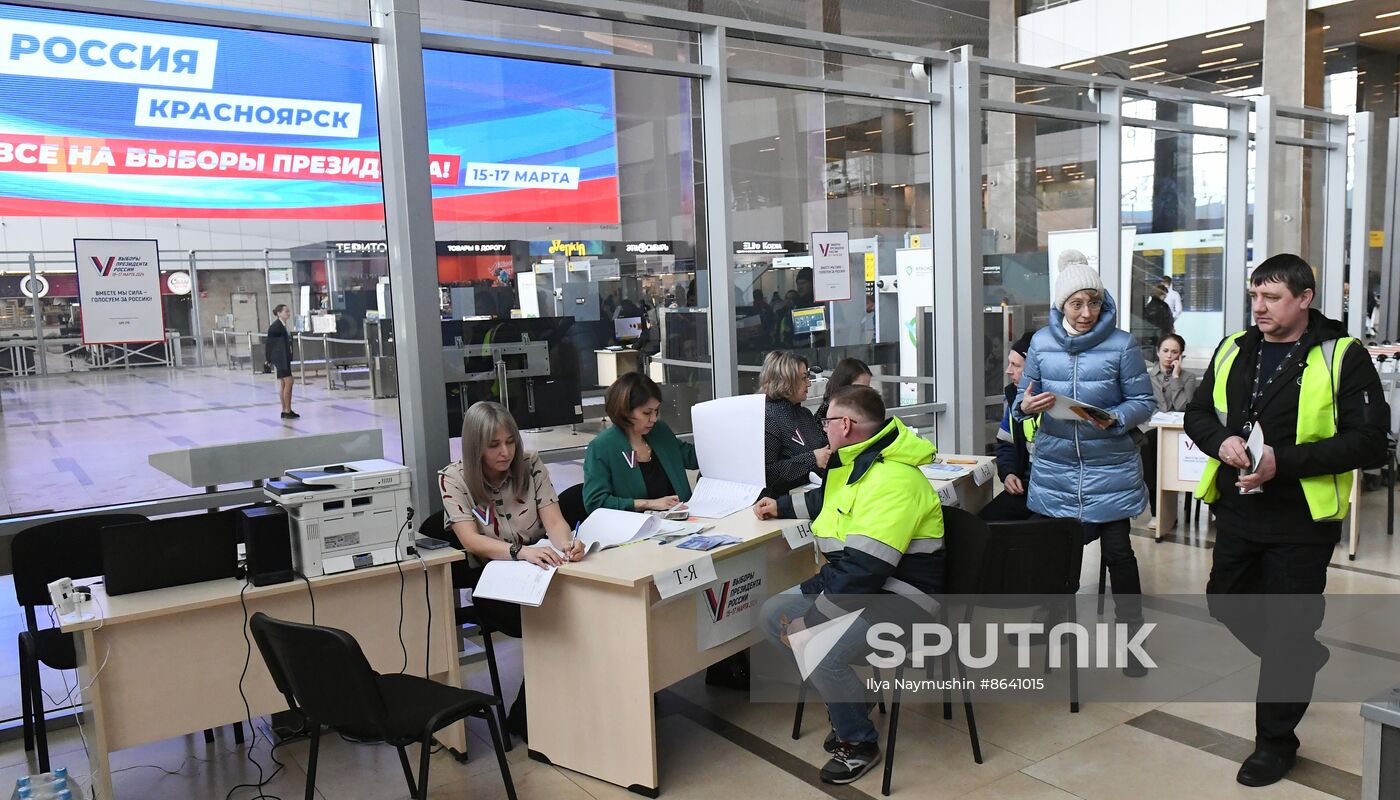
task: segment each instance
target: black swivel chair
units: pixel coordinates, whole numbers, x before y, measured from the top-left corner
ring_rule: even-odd
[[[485,694],[442,684],[419,676],[374,673],[356,640],[343,630],[283,621],[259,612],[251,617],[249,627],[274,681],[291,705],[307,717],[311,733],[305,797],[314,800],[317,761],[322,725],[362,741],[381,741],[396,748],[411,795],[419,800],[428,798],[430,760],[434,732],[470,716],[484,719],[492,738],[508,799],[517,800],[500,734],[491,710],[499,701]],[[415,782],[405,747],[415,743],[421,746],[419,773]]]
[[[24,609],[27,627],[18,637],[24,747],[27,752],[37,749],[38,766],[43,773],[50,770],[43,692],[39,669],[40,663],[54,670],[70,670],[78,668],[73,636],[60,631],[57,627],[40,628],[35,609],[52,606],[48,584],[61,578],[80,579],[102,576],[104,572],[101,555],[100,532],[104,526],[146,522],[148,517],[137,514],[104,514],[70,518],[37,525],[15,535],[11,541],[11,560],[17,601]],[[237,722],[234,727],[236,744],[244,741],[243,726]],[[213,730],[204,731],[206,742],[213,742]]]

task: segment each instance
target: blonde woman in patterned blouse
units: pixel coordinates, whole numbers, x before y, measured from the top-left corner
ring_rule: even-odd
[[[564,519],[547,469],[536,453],[523,450],[517,425],[507,409],[496,402],[482,401],[471,406],[463,416],[462,459],[439,471],[439,485],[444,507],[444,524],[468,553],[473,585],[487,562],[494,559],[523,560],[544,568],[583,558],[583,549]],[[519,605],[482,598],[472,599],[481,623],[491,630],[518,638],[522,635]],[[527,737],[524,682],[508,715],[506,729],[523,740]]]
[[[451,464],[439,472],[439,484],[443,500],[445,525],[451,530],[469,555],[471,566],[480,568],[493,559],[525,560],[542,567],[553,567],[582,556],[583,550],[564,519],[547,470],[537,454],[521,448],[518,427],[507,409],[496,402],[484,401],[472,405],[464,414],[462,438],[462,460]],[[566,554],[562,558],[554,548]]]

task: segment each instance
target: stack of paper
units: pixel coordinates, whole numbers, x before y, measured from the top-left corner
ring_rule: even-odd
[[[940,480],[951,480],[967,474],[967,471],[960,467],[944,463],[932,463],[921,465],[920,469],[928,478]]]
[[[1162,412],[1160,411],[1153,414],[1149,423],[1161,425],[1178,425],[1184,423],[1184,412]]]
[[[491,560],[486,565],[476,587],[472,591],[473,598],[484,598],[534,607],[541,606],[554,573],[554,568],[542,568],[525,561]]]

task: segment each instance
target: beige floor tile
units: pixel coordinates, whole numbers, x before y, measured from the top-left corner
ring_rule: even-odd
[[[1359,703],[1312,703],[1297,731],[1301,744],[1299,756],[1357,775],[1361,774],[1363,727]],[[1253,741],[1255,734],[1254,703],[1171,703],[1162,707],[1161,711],[1211,727]]]
[[[911,791],[911,796],[931,798],[952,798],[988,784],[1029,764],[1028,760],[987,741],[982,743],[984,764],[974,763],[966,733],[922,714],[902,712],[894,784],[896,792]],[[731,722],[805,761],[816,771],[829,758],[822,749],[822,742],[829,729],[822,705],[809,702],[805,713],[803,735],[796,742],[790,738],[794,708],[791,704],[749,703],[744,694],[722,690],[707,690],[702,681],[689,680],[679,686],[679,693]],[[868,775],[856,784],[871,793],[878,792],[880,778]],[[888,717],[876,714],[875,721],[883,747],[887,740]],[[937,770],[927,769],[929,764],[937,764]]]
[[[1195,800],[1329,800],[1329,795],[1285,780],[1265,789],[1252,789],[1235,783],[1236,763],[1129,726],[1120,726],[1023,770],[1029,775],[1087,800],[1178,800],[1189,797]]]
[[[1039,761],[1089,739],[1130,719],[1133,714],[1105,703],[1083,704],[1079,713],[1070,713],[1068,702],[1062,704],[984,703],[975,706],[974,711],[979,737],[984,746],[990,743],[1033,761]],[[921,704],[904,706],[937,721],[942,721],[942,704]],[[954,704],[953,720],[946,722],[962,731],[967,731],[966,717],[961,704]]]
[[[671,715],[658,720],[658,750],[661,791],[668,800],[709,800],[717,797],[740,798],[761,794],[764,800],[815,800],[826,796],[821,790],[681,715]],[[637,796],[623,788],[563,769],[563,774],[597,800],[628,800]],[[855,785],[868,793],[878,792],[878,777],[867,776]]]
[[[1017,772],[965,795],[961,796],[958,800],[1075,800],[1076,796],[1030,776],[1022,772]]]

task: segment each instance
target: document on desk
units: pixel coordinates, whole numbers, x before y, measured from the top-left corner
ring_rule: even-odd
[[[710,518],[720,518],[752,506],[764,487],[762,483],[755,484],[735,482],[702,476],[699,480],[687,504],[690,514],[695,517]]]
[[[525,561],[491,560],[487,564],[472,594],[473,598],[484,598],[538,608],[542,604],[555,571],[555,568],[542,568]]]
[[[671,527],[659,517],[647,514],[604,508],[599,508],[592,512],[579,527],[578,537],[584,544],[586,553],[618,546],[668,531]]]
[[[1162,412],[1160,411],[1153,414],[1149,422],[1153,425],[1180,425],[1184,423],[1184,412]]]

